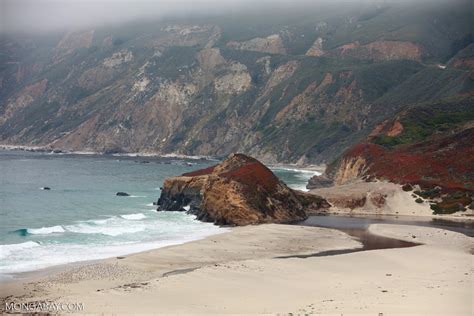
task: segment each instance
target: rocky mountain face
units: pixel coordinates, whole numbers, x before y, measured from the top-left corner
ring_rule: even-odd
[[[222,225],[244,225],[273,222],[278,223],[285,223],[304,220],[309,212],[317,212],[329,207],[328,203],[323,199],[317,196],[290,189],[282,182],[266,167],[255,159],[241,154],[232,154],[220,164],[209,168],[166,179],[158,203],[160,211],[184,211],[197,215],[197,219]]]
[[[425,103],[414,106],[400,112],[395,117],[376,126],[365,142],[357,144],[346,151],[338,160],[328,167],[324,176],[310,180],[309,189],[336,184],[341,185],[360,179],[370,181],[377,179],[403,184],[406,191],[414,190],[414,196],[420,203],[427,199],[435,213],[451,213],[471,207],[474,200],[474,131],[474,96],[465,96],[442,100],[432,103]]]
[[[59,149],[106,152],[143,152],[222,156],[238,151],[250,154],[266,162],[309,163],[330,162],[347,148],[366,138],[374,128],[400,111],[416,103],[433,101],[452,96],[472,94],[474,90],[469,1],[455,1],[449,4],[398,4],[389,2],[384,5],[349,5],[342,9],[330,5],[293,12],[255,12],[250,14],[164,21],[144,21],[126,25],[48,35],[3,35],[0,44],[0,144],[47,146]]]

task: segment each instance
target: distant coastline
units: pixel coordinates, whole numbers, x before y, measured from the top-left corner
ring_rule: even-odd
[[[139,157],[162,158],[171,158],[196,160],[220,161],[226,157],[199,155],[188,155],[176,153],[142,152],[109,153],[97,151],[79,151],[57,148],[49,146],[36,146],[22,145],[0,144],[0,150],[13,151],[21,151],[56,154],[59,155],[63,154],[78,155],[94,155],[103,156],[126,157]],[[270,169],[285,169],[291,171],[314,173],[323,173],[327,165],[322,164],[318,165],[312,164],[304,164],[278,163],[266,163],[263,161]]]
[[[89,155],[102,155],[106,156],[127,157],[151,157],[174,158],[198,160],[202,159],[219,161],[220,159],[217,157],[208,156],[188,155],[173,153],[163,154],[155,152],[141,152],[119,153],[110,153],[95,151],[78,151],[63,149],[56,148],[48,146],[37,146],[15,145],[0,145],[0,150],[15,151],[13,150],[44,153],[59,154]]]

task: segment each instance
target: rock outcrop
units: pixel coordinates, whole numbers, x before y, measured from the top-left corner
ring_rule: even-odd
[[[311,177],[308,181],[306,188],[311,190],[312,189],[328,187],[330,187],[334,185],[334,180],[324,174],[320,175]]]
[[[227,42],[227,47],[240,50],[244,50],[255,51],[264,53],[279,54],[286,54],[286,49],[283,42],[282,37],[278,34],[273,34],[265,38],[254,38],[250,40],[242,42],[233,41]]]
[[[323,39],[320,37],[318,37],[313,44],[308,50],[306,53],[307,56],[313,56],[317,57],[322,56],[324,55],[323,46]]]
[[[199,220],[215,223],[221,225],[244,225],[273,222],[278,224],[303,220],[307,217],[307,213],[315,212],[330,206],[325,200],[317,196],[295,191],[289,188],[282,182],[266,167],[257,160],[242,154],[232,154],[221,164],[179,176],[166,179],[158,203],[160,211],[186,211],[197,216]]]

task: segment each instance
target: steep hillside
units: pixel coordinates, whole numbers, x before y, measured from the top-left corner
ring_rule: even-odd
[[[428,199],[433,202],[432,209],[438,213],[450,213],[461,210],[470,205],[474,199],[474,149],[473,145],[474,137],[474,97],[468,96],[441,100],[434,103],[425,103],[404,109],[393,118],[382,123],[375,128],[369,136],[366,142],[358,144],[348,150],[328,168],[326,176],[332,179],[335,184],[343,184],[362,178],[367,180],[380,179],[407,185],[407,190],[416,185],[420,188],[414,193],[422,199]]]
[[[138,22],[125,25],[38,36],[5,34],[0,41],[0,143],[43,146],[71,150],[88,150],[106,152],[146,152],[222,156],[235,151],[245,152],[267,162],[317,163],[330,161],[348,147],[365,138],[375,126],[409,104],[432,101],[450,96],[471,94],[474,90],[472,68],[469,63],[469,44],[472,40],[468,1],[457,1],[450,4],[397,4],[389,1],[384,4],[347,5],[344,9],[334,5],[311,6],[306,10],[257,12],[189,19]]]

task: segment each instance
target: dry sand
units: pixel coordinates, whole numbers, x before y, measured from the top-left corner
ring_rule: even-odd
[[[316,313],[340,315],[368,314],[375,315],[473,315],[473,262],[471,253],[472,239],[461,234],[435,228],[380,224],[370,226],[370,231],[377,234],[426,243],[417,247],[357,252],[335,256],[281,259],[275,257],[284,255],[313,253],[328,250],[360,247],[359,243],[340,231],[321,228],[270,224],[235,228],[230,232],[189,243],[128,256],[124,259],[110,259],[77,267],[68,267],[59,272],[1,285],[1,297],[13,294],[23,300],[50,299],[63,302],[83,302],[86,313],[144,314],[237,314]]]
[[[426,217],[437,218],[464,219],[469,220],[469,217],[473,218],[474,214],[474,210],[468,210],[450,215],[433,215],[429,202],[417,203],[412,191],[404,192],[400,185],[385,181],[367,182],[359,180],[347,184],[325,188],[314,189],[309,192],[325,198],[332,206],[329,212],[335,214],[366,215],[421,216]]]

